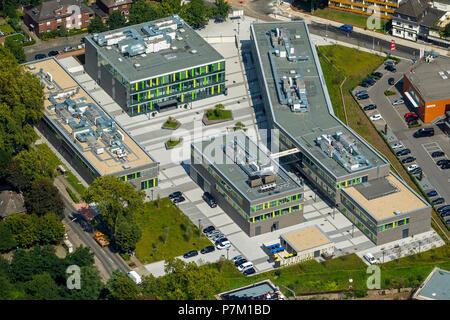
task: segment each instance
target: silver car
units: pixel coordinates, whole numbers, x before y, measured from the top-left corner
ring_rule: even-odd
[[[404,100],[402,99],[395,99],[397,100],[392,101],[392,105],[395,105],[404,104]]]
[[[214,241],[216,241],[220,239],[225,237],[226,236],[222,233],[216,235],[211,239]]]

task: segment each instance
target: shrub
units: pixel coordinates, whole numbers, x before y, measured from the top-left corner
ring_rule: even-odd
[[[68,187],[66,187],[66,190],[71,198],[75,203],[78,203],[80,201],[73,191]]]
[[[384,93],[386,96],[395,95],[396,93],[396,92],[388,90],[385,90]]]

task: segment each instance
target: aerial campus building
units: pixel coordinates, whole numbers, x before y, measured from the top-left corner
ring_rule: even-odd
[[[239,131],[193,142],[191,146],[191,159],[190,176],[202,189],[212,194],[220,205],[242,230],[250,236],[254,236],[303,222],[303,186],[291,176],[242,131]]]
[[[317,54],[304,21],[253,23],[251,27],[251,44],[269,128],[278,129],[280,137],[272,137],[280,150],[287,155],[279,159],[280,163],[297,170],[316,188],[341,210],[347,218],[376,244],[381,244],[430,230],[430,220],[431,206],[394,174],[390,170],[390,163],[353,131],[339,120],[334,114]]]
[[[225,60],[221,55],[178,16],[174,16],[85,37],[86,41],[86,71],[130,116],[163,111],[169,108],[180,107],[188,103],[216,95],[226,93],[225,82]]]
[[[45,94],[44,115],[40,127],[46,137],[83,177],[89,183],[99,176],[113,175],[129,183],[139,190],[155,187],[158,183],[159,164],[145,150],[141,145],[118,124],[100,104],[71,74],[56,58],[48,58],[43,60],[33,61],[25,64],[26,69],[40,79]]]

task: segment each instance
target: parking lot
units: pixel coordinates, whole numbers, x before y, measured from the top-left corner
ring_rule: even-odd
[[[425,124],[418,118],[419,127],[409,128],[405,119],[405,113],[417,113],[417,111],[401,93],[403,85],[403,73],[410,69],[413,65],[411,60],[401,60],[396,67],[397,71],[395,73],[385,70],[383,65],[377,71],[383,73],[382,78],[369,88],[357,87],[354,91],[363,90],[368,90],[369,99],[359,100],[362,107],[372,104],[376,104],[377,108],[366,112],[369,117],[376,114],[381,115],[381,120],[372,120],[378,130],[382,132],[391,146],[396,147],[395,144],[399,144],[403,146],[394,148],[395,152],[405,149],[410,149],[411,153],[399,157],[403,160],[408,157],[415,157],[414,161],[404,164],[407,166],[412,165],[416,165],[423,170],[422,179],[418,181],[425,192],[436,190],[438,194],[430,199],[432,200],[441,197],[445,198],[445,202],[436,206],[438,207],[450,203],[450,169],[442,169],[435,163],[441,159],[448,159],[450,152],[450,138],[442,132],[438,125]],[[431,137],[414,138],[413,133],[419,129],[433,127],[435,131],[435,135]],[[443,156],[434,158],[431,156],[434,151],[441,151],[446,154]],[[406,102],[394,106],[391,102],[397,99],[402,99]],[[386,89],[396,93],[387,97],[384,93]],[[388,78],[395,78],[395,85],[388,84]],[[420,173],[415,176],[420,179]],[[384,131],[387,124],[387,132]]]
[[[317,224],[335,243],[335,256],[371,250],[376,246],[341,213],[333,208],[306,184],[303,208],[305,223],[250,238],[220,207],[210,208],[202,198],[203,190],[189,177],[190,143],[195,140],[226,132],[238,121],[242,122],[247,130],[247,134],[264,148],[264,129],[267,127],[254,68],[248,45],[250,18],[240,21],[239,35],[243,46],[240,52],[234,42],[227,42],[221,38],[239,33],[235,21],[219,24],[212,24],[198,33],[207,38],[215,36],[221,40],[211,44],[226,58],[226,85],[229,93],[194,102],[186,109],[182,108],[165,111],[153,117],[149,115],[141,115],[130,118],[75,62],[73,58],[61,59],[72,66],[68,70],[74,70],[74,76],[102,103],[104,107],[160,164],[159,184],[157,188],[146,190],[147,200],[156,199],[157,195],[163,198],[176,191],[181,191],[186,200],[177,204],[193,223],[202,228],[213,225],[223,233],[231,242],[231,249],[227,250],[220,250],[186,259],[178,257],[186,261],[194,261],[199,264],[217,261],[222,258],[231,258],[239,254],[253,263],[257,272],[270,270],[274,267],[269,258],[262,248],[262,244],[279,239],[280,234]],[[219,103],[223,104],[225,108],[233,111],[233,120],[205,127],[201,121],[204,111]],[[164,260],[144,266],[146,271],[156,276],[164,275]],[[180,128],[174,131],[160,128],[170,115],[182,123]],[[173,136],[182,136],[183,140],[180,146],[167,151],[163,144]],[[405,242],[414,241],[406,237]]]

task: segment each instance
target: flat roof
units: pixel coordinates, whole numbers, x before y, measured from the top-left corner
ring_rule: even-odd
[[[356,201],[377,220],[381,220],[393,217],[397,215],[428,207],[429,205],[425,202],[413,192],[403,183],[396,177],[391,172],[388,176],[363,183],[360,185],[348,187],[342,190],[349,195]],[[389,185],[389,188],[386,188],[384,195],[381,189],[384,185]],[[368,196],[369,195],[378,194],[378,196],[373,198]],[[395,189],[394,193],[391,189]]]
[[[296,190],[300,191],[304,188],[290,176],[283,168],[278,165],[278,162],[272,159],[246,134],[242,130],[225,134],[194,142],[192,144],[197,151],[226,179],[228,183],[232,185],[245,197],[250,201],[254,201],[279,194],[279,195]],[[248,169],[252,170],[251,164],[246,160],[255,159],[257,164],[261,168],[267,168],[267,172],[273,172],[275,177],[274,182],[277,186],[270,191],[260,192],[259,186],[252,188],[248,183],[250,175],[244,170],[242,166],[235,162],[232,158],[234,154],[244,161]],[[229,145],[232,150],[233,150],[235,138],[238,143],[235,147],[240,150],[232,155],[232,151],[227,154],[224,150],[225,145]]]
[[[296,141],[299,145],[313,156],[337,178],[375,167],[389,164],[379,155],[361,138],[335,117],[315,49],[312,44],[305,21],[291,21],[284,22],[252,23],[251,30],[263,72],[265,85],[270,101],[270,108],[272,112],[274,121],[280,127],[286,131],[292,140]],[[287,29],[290,35],[289,39],[291,48],[294,47],[296,57],[308,57],[307,60],[289,62],[284,56],[271,56],[275,62],[278,73],[288,74],[299,74],[303,79],[309,108],[308,112],[292,112],[288,105],[280,103],[277,94],[276,83],[269,58],[270,52],[273,48],[266,33],[278,27]],[[355,141],[357,148],[370,164],[358,170],[350,172],[336,160],[324,153],[315,141],[320,135],[334,135],[339,131],[350,139]]]
[[[436,267],[427,278],[419,289],[416,293],[414,297],[418,299],[431,300],[450,300],[450,272]]]
[[[314,225],[314,226],[307,227],[284,234],[281,235],[282,239],[286,241],[297,253],[310,249],[325,245],[333,242],[318,226]]]
[[[180,71],[198,66],[205,65],[224,60],[223,56],[200,36],[188,25],[180,18],[177,16],[176,20],[181,22],[182,26],[175,31],[176,36],[170,42],[170,48],[152,53],[141,54],[133,56],[126,56],[118,50],[117,45],[106,46],[101,46],[93,39],[94,35],[89,35],[85,37],[96,49],[98,53],[102,56],[130,83]],[[173,19],[169,17],[105,32],[98,34],[100,36],[106,36],[130,31],[142,40],[149,36],[142,31],[143,27],[151,26],[157,23]]]
[[[60,132],[65,138],[70,143],[89,161],[92,166],[96,168],[101,175],[115,174],[119,172],[146,165],[154,162],[150,155],[122,128],[114,120],[102,107],[63,67],[58,60],[54,57],[30,62],[25,65],[27,71],[35,74],[39,73],[42,68],[43,75],[50,73],[53,79],[52,83],[58,85],[53,89],[49,89],[47,84],[44,88],[44,93],[45,97],[44,104],[44,116],[59,128]],[[77,102],[77,99],[85,99],[84,103],[91,103],[98,107],[104,113],[106,117],[113,120],[113,126],[123,134],[123,140],[121,141],[127,153],[127,160],[120,160],[114,155],[100,138],[96,140],[97,145],[104,148],[104,152],[99,154],[85,142],[81,142],[72,136],[72,128],[62,120],[62,118],[56,114],[55,108],[51,109],[47,108],[53,104],[49,98],[51,94],[66,92],[77,90],[79,91],[69,98]],[[56,100],[58,102],[64,102],[66,98]],[[95,131],[97,127],[94,125],[89,126]],[[36,68],[30,71],[29,67]],[[79,123],[79,119],[74,120]],[[128,166],[125,170],[124,166]]]
[[[438,56],[428,63],[423,58],[412,67],[413,71],[409,70],[405,75],[420,94],[423,99],[427,102],[450,99],[450,58],[442,56]]]

